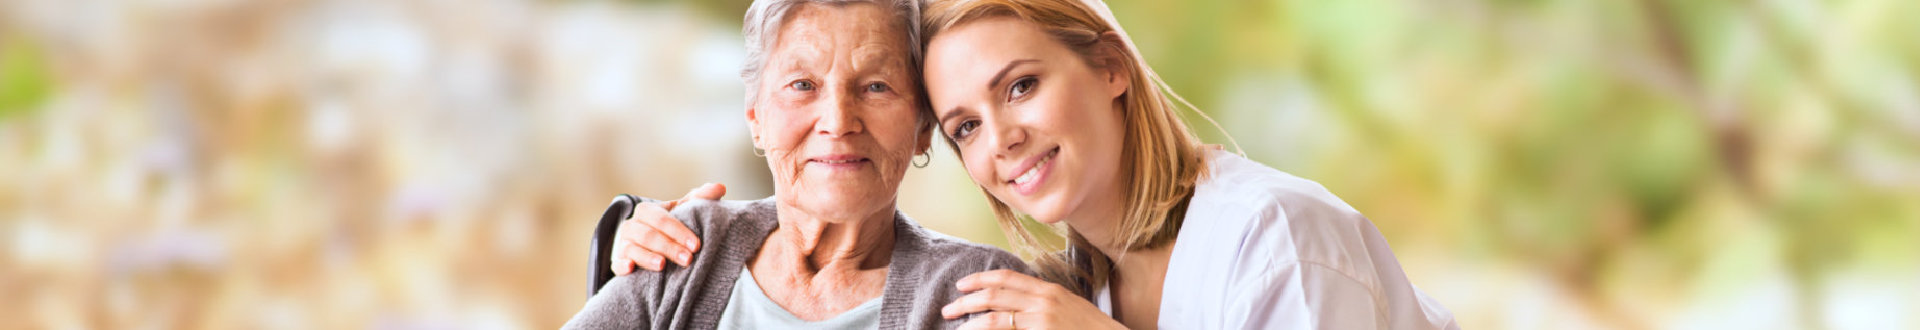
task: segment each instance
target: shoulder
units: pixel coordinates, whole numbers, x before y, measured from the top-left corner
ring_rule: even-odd
[[[928,230],[927,232],[938,236],[928,238],[926,242],[928,247],[926,255],[935,257],[947,264],[964,265],[980,265],[974,268],[978,271],[1001,269],[1010,269],[1024,273],[1029,273],[1025,262],[1012,253],[993,246],[971,242],[955,237],[949,236]]]
[[[1245,306],[1278,306],[1296,302],[1341,297],[1339,303],[1368,304],[1379,300],[1381,281],[1377,275],[1376,249],[1384,249],[1384,242],[1370,221],[1320,184],[1230,153],[1213,150],[1207,162],[1209,173],[1195,189],[1169,267],[1169,283],[1177,274],[1192,292],[1226,299]],[[1349,306],[1337,310],[1358,312],[1362,320],[1370,320],[1378,306]],[[1214,319],[1256,320],[1248,316],[1220,317],[1214,314],[1197,312],[1177,315],[1212,315]],[[1320,309],[1287,309],[1293,313]],[[1326,302],[1314,306],[1328,307],[1336,302]],[[1218,310],[1249,310],[1245,308],[1222,308]],[[1243,288],[1268,288],[1248,291]],[[1281,291],[1273,288],[1297,288]]]
[[[902,260],[912,262],[929,275],[951,275],[955,279],[976,272],[999,269],[1010,269],[1024,273],[1029,273],[1025,263],[1012,253],[993,246],[977,243],[931,230],[921,226],[902,215],[896,220],[899,225],[896,229],[902,242],[913,245],[916,249],[897,251],[911,254]]]
[[[1271,168],[1243,157],[1222,151],[1212,151],[1208,160],[1209,174],[1196,188],[1180,237],[1181,242],[1193,242],[1194,253],[1239,256],[1233,260],[1217,260],[1236,263],[1235,268],[1252,271],[1294,266],[1298,263],[1311,263],[1351,272],[1361,271],[1369,247],[1368,238],[1376,232],[1369,220],[1318,183]]]
[[[881,328],[954,328],[964,320],[947,321],[941,317],[940,308],[963,295],[954,284],[960,279],[971,274],[993,270],[1007,269],[1030,274],[1025,263],[1012,254],[991,246],[975,243],[933,231],[920,226],[902,214],[897,214],[895,244],[888,275],[887,308],[900,318],[890,319],[884,314]]]
[[[561,328],[566,329],[590,329],[635,328],[648,325],[649,312],[653,311],[661,292],[664,276],[654,272],[637,272],[632,274],[614,277],[596,294],[589,299],[585,306]]]
[[[1208,173],[1195,188],[1194,207],[1227,208],[1251,212],[1268,211],[1283,211],[1289,213],[1359,213],[1319,183],[1284,172],[1235,154],[1216,150],[1210,152],[1207,163]]]
[[[737,225],[752,225],[767,226],[777,222],[776,201],[770,198],[755,200],[693,200],[683,203],[671,211],[672,216],[686,225],[704,240],[727,240],[726,234],[730,232],[730,228]]]
[[[915,296],[926,300],[944,303],[961,295],[952,284],[967,275],[994,270],[1005,269],[1032,275],[1026,263],[1013,254],[992,246],[971,242],[924,228],[902,215],[896,218],[896,246],[891,267],[895,272],[889,275],[889,280],[900,280],[906,283],[916,283]]]

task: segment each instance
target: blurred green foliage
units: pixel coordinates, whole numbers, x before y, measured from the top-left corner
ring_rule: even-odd
[[[0,35],[0,120],[8,119],[31,111],[49,96],[52,84],[47,62],[39,45],[26,37],[18,34]]]

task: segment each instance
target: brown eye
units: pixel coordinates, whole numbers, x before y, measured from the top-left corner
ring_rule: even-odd
[[[967,120],[955,125],[953,133],[949,134],[949,138],[955,140],[963,140],[971,136],[973,132],[979,125],[979,121],[975,120]]]
[[[1035,84],[1037,84],[1037,79],[1030,77],[1023,77],[1014,82],[1009,88],[1009,98],[1014,99],[1023,97],[1031,92]]]

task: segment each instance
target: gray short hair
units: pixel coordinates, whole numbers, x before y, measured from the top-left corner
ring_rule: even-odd
[[[921,0],[755,0],[747,11],[743,21],[743,34],[745,39],[746,53],[745,62],[741,71],[741,76],[747,88],[746,102],[750,106],[755,102],[759,92],[760,75],[766,63],[769,49],[779,37],[779,31],[789,13],[804,3],[839,5],[851,3],[873,3],[892,9],[902,27],[906,29],[907,44],[905,48],[909,51],[909,73],[918,83],[922,54],[920,47],[921,30],[918,21],[921,15]],[[915,91],[920,104],[916,107],[925,108],[925,95]]]

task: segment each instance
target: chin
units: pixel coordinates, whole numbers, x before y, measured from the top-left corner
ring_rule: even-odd
[[[1044,199],[1028,200],[1005,203],[1017,211],[1031,217],[1034,221],[1049,225],[1055,224],[1063,220],[1065,212],[1061,206],[1056,202],[1048,201]],[[1007,200],[1002,199],[1003,203]]]
[[[1050,217],[1044,218],[1035,216],[1034,219],[1037,222],[1047,225],[1054,225],[1059,223],[1061,219],[1054,217]]]
[[[877,210],[891,204],[890,195],[883,193],[884,187],[853,185],[855,186],[828,185],[802,191],[795,191],[791,199],[794,205],[820,220],[836,222],[863,220]]]

